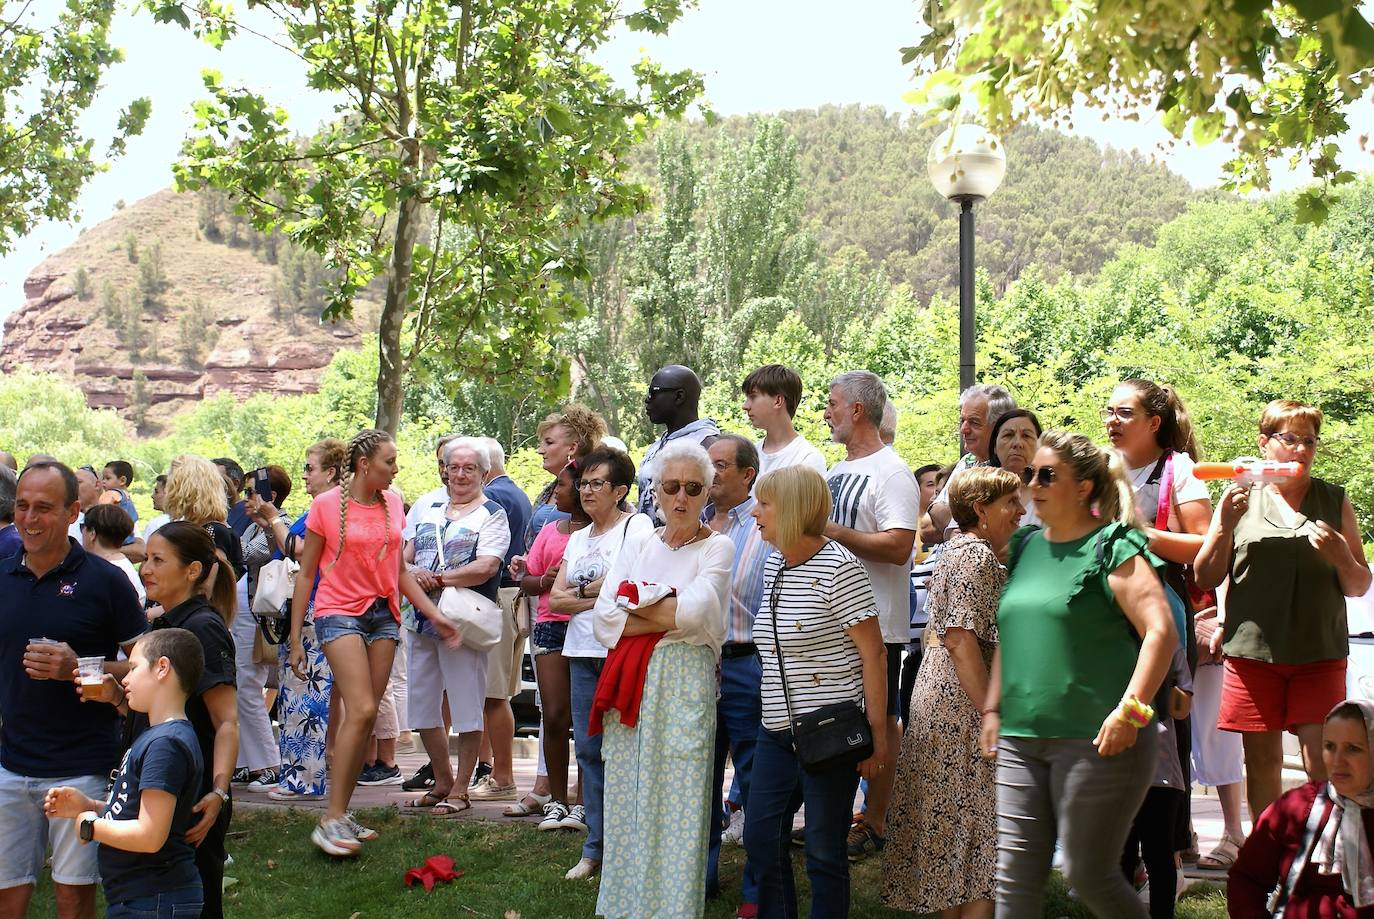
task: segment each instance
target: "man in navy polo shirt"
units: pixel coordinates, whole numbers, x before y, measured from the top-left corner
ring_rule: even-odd
[[[73,821],[45,818],[42,799],[51,786],[73,785],[92,798],[103,799],[109,774],[120,758],[117,714],[111,705],[81,703],[72,679],[78,656],[114,657],[120,646],[128,650],[147,624],[133,587],[120,570],[68,538],[67,529],[79,512],[76,477],[68,467],[56,462],[37,462],[20,473],[15,503],[15,520],[24,551],[0,563],[0,917],[24,917],[50,844],[57,915],[62,919],[92,919],[95,915],[96,847],[80,844]],[[124,669],[111,660],[109,670]]]

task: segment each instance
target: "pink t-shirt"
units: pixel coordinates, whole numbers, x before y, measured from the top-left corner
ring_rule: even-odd
[[[386,509],[380,503],[369,506],[350,499],[347,517],[347,537],[339,559],[340,489],[336,487],[316,497],[312,503],[306,519],[306,529],[323,537],[325,545],[320,559],[320,581],[315,594],[315,618],[332,615],[360,615],[379,598],[386,598],[393,616],[399,621],[399,570],[404,512],[401,497],[390,490],[383,494]],[[385,543],[385,555],[377,558]]]
[[[551,521],[542,527],[527,555],[527,563],[530,575],[541,576],[560,563],[571,535],[559,532],[558,521]],[[550,591],[538,596],[537,622],[570,620],[571,615],[550,611],[549,606]]]

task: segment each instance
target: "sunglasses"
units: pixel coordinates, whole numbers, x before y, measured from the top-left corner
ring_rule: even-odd
[[[303,473],[308,475],[314,472],[316,468],[315,466],[309,463],[303,464]]]
[[[651,398],[666,392],[678,392],[683,391],[682,387],[649,386],[647,392],[647,396]]]
[[[680,489],[684,490],[688,496],[695,497],[700,495],[705,487],[703,483],[694,481],[665,480],[658,483],[658,487],[662,489],[665,494],[670,495],[676,495]]]
[[[1027,466],[1022,472],[1023,483],[1028,486],[1034,483],[1043,488],[1048,488],[1056,479],[1057,474],[1055,468],[1048,466],[1037,467]]]

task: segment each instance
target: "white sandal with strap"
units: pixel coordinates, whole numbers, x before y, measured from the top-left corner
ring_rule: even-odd
[[[543,816],[543,807],[552,801],[552,794],[542,795],[530,792],[516,803],[504,809],[503,816],[510,817]],[[535,805],[529,805],[527,801],[534,801]]]
[[[1243,840],[1236,840],[1228,834],[1223,834],[1216,847],[1208,854],[1199,859],[1197,865],[1200,869],[1226,871],[1234,864]]]

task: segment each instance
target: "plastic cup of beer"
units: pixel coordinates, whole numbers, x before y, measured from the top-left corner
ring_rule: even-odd
[[[92,686],[98,686],[103,682],[105,658],[101,656],[78,657],[78,666],[79,682],[83,687]]]

